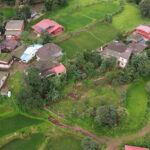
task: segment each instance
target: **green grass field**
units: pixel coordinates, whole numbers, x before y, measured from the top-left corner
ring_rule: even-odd
[[[5,15],[7,19],[9,19],[13,17],[14,17],[15,13],[13,8],[4,8],[0,7],[0,12],[1,12]]]
[[[131,3],[127,3],[126,2],[124,11],[120,14],[114,17],[113,19],[113,23],[114,27],[122,31],[130,31],[132,30],[137,26],[141,24],[146,22],[150,22],[150,19],[148,19],[141,17],[140,11],[138,7],[135,5]]]
[[[16,115],[9,117],[4,117],[0,118],[0,138],[4,136],[15,132],[20,129],[31,126],[31,125],[40,124],[42,121],[34,119],[29,118],[19,114],[17,115]]]
[[[85,32],[80,33],[67,40],[63,41],[57,44],[62,47],[64,51],[67,55],[69,58],[73,58],[76,53],[85,50],[85,49],[94,50],[98,48],[104,44],[116,38],[116,36],[118,32],[111,24],[105,23],[102,22],[97,24],[93,27]]]
[[[14,111],[9,107],[5,107],[7,106],[0,105],[0,116],[4,115],[4,114]]]
[[[10,142],[2,147],[1,149],[0,147],[0,150],[37,150],[38,148],[41,144],[43,142],[44,136],[42,133],[37,133],[39,134],[35,134],[29,137],[27,137],[23,139],[15,139]]]
[[[58,136],[53,138],[53,137],[51,138],[49,143],[47,145],[45,149],[46,150],[61,150],[59,149],[64,150],[82,150],[81,145],[81,140],[73,136],[65,135],[60,135],[62,136]]]

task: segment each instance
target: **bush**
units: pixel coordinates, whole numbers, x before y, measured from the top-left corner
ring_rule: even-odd
[[[84,138],[82,142],[82,146],[83,150],[99,150],[98,145],[94,140],[88,137],[87,137],[85,138]]]
[[[103,107],[99,107],[96,113],[96,117],[95,120],[101,128],[102,125],[103,126],[107,126],[111,127],[115,125],[117,120],[117,110],[112,106],[101,106]]]

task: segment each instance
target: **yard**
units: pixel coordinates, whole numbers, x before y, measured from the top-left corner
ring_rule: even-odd
[[[5,15],[7,19],[9,19],[13,17],[14,17],[15,11],[14,13],[14,8],[4,8],[0,7],[0,12],[1,12]]]
[[[37,150],[39,146],[40,146],[44,139],[44,135],[41,133],[37,133],[39,134],[34,134],[29,137],[25,137],[24,139],[18,139],[20,138],[16,139],[12,140],[12,141],[5,145],[1,148],[0,149],[1,150]]]
[[[33,119],[26,117],[20,114],[17,114],[13,116],[7,116],[9,117],[5,116],[7,117],[4,116],[0,118],[0,138],[6,135],[8,135],[15,132],[20,129],[34,125],[36,125],[42,123],[42,121],[41,120]]]
[[[98,48],[104,44],[116,38],[116,36],[118,32],[112,25],[104,22],[96,24],[94,27],[93,27],[85,32],[80,33],[67,40],[63,41],[57,44],[62,47],[64,51],[69,58],[73,58],[76,53],[87,49],[92,50],[94,50]]]

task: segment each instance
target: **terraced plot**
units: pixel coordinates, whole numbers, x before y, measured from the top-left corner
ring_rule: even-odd
[[[31,126],[32,125],[37,124],[35,125],[42,123],[42,121],[34,119],[29,118],[19,114],[17,115],[16,115],[9,117],[4,117],[0,118],[0,138],[4,136],[15,132],[20,129]]]
[[[0,147],[0,150],[37,150],[38,148],[41,144],[43,142],[44,136],[42,133],[37,133],[39,134],[35,134],[29,137],[27,137],[23,139],[15,139],[10,142],[2,147],[1,149]]]

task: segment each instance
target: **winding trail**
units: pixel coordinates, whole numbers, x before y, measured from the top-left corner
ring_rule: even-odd
[[[93,133],[86,130],[78,126],[77,125],[73,127],[73,126],[68,125],[61,122],[52,117],[49,117],[49,121],[54,124],[63,128],[66,128],[73,131],[80,133],[86,136],[88,136],[96,140],[98,144],[99,143],[106,143],[107,145],[107,146],[106,150],[118,150],[120,145],[125,142],[132,140],[135,140],[133,139],[138,138],[144,136],[148,133],[150,132],[150,122],[137,133],[129,135],[124,135],[120,137],[116,137],[114,138],[105,136],[99,137]]]

